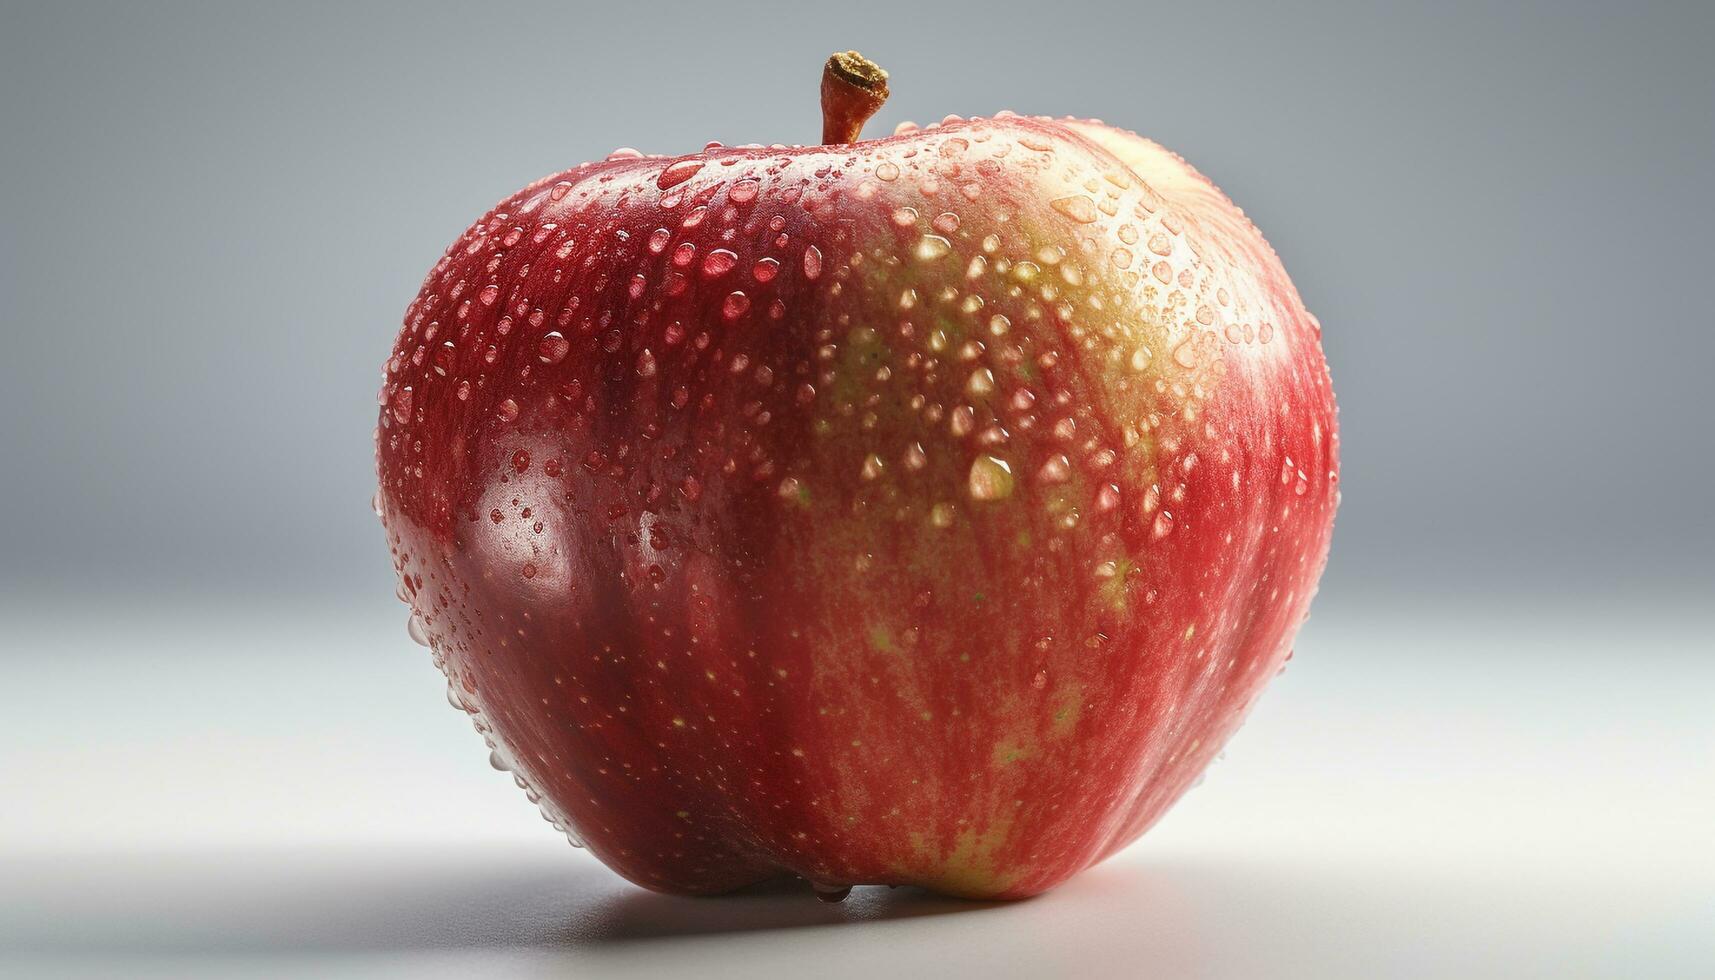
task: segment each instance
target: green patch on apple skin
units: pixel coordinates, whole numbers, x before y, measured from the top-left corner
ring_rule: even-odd
[[[915,856],[920,860],[926,861],[934,856],[934,850],[927,835],[920,831],[909,831],[907,837]],[[903,868],[899,870],[902,875],[908,875],[911,871]]]
[[[983,834],[969,829],[960,833],[951,851],[943,855],[926,834],[912,831],[908,837],[913,853],[913,867],[897,867],[896,873],[900,878],[930,889],[949,894],[976,897],[992,896],[1010,888],[1017,875],[1002,874],[995,868],[994,853],[1007,838],[1014,816],[1009,810],[994,817]]]
[[[1052,718],[1052,736],[1057,739],[1068,737],[1075,729],[1082,712],[1083,691],[1080,685],[1070,684],[1057,691],[1054,697],[1054,704]]]
[[[992,818],[985,832],[966,830],[961,832],[952,851],[941,859],[937,871],[924,883],[933,889],[955,894],[978,896],[995,894],[1007,890],[1015,876],[1002,874],[995,868],[994,854],[1007,837],[1014,817],[1009,810]]]
[[[1125,612],[1129,603],[1129,579],[1137,571],[1137,563],[1128,558],[1114,560],[1115,571],[1113,575],[1103,580],[1099,588],[1103,600],[1109,607],[1118,612]]]
[[[851,329],[846,335],[830,393],[834,404],[861,401],[867,393],[867,379],[873,376],[878,368],[889,363],[893,357],[893,350],[874,328],[859,326]]]
[[[874,649],[880,652],[892,654],[900,652],[898,647],[894,642],[889,632],[884,626],[876,625],[869,630],[869,642]]]
[[[997,743],[991,755],[991,765],[999,767],[1008,765],[1030,757],[1030,751],[1018,742],[1003,741]]]
[[[1073,522],[1077,521],[1079,499],[1085,499],[1083,481],[1078,479],[1071,486],[1054,489],[1046,494],[1045,511],[1056,523],[1070,515]]]

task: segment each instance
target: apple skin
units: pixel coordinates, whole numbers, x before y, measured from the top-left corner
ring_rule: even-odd
[[[845,146],[718,148],[676,159],[624,153],[538,181],[502,203],[452,244],[408,309],[380,390],[378,503],[413,621],[463,708],[547,819],[631,881],[662,892],[714,894],[785,874],[831,890],[857,883],[907,884],[972,898],[1017,898],[1042,892],[1136,839],[1200,776],[1287,657],[1326,560],[1338,494],[1336,410],[1317,325],[1261,234],[1207,179],[1157,144],[1098,123],[1008,116],[947,122]]]

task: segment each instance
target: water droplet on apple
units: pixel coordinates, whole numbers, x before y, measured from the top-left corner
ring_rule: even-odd
[[[403,386],[392,396],[391,403],[392,413],[395,420],[402,425],[410,420],[414,397],[412,386]]]
[[[914,250],[914,254],[917,259],[924,261],[930,261],[937,260],[946,256],[951,253],[951,244],[947,239],[938,235],[924,235],[919,240]]]
[[[424,624],[419,616],[414,612],[408,616],[407,625],[407,632],[412,641],[421,646],[428,647],[430,643]]]
[[[1071,473],[1070,460],[1063,454],[1054,454],[1039,468],[1038,477],[1043,483],[1056,484],[1063,483],[1070,479]]]
[[[489,763],[494,770],[502,772],[506,772],[510,771],[510,766],[507,762],[500,754],[498,749],[492,750],[489,757]]]
[[[920,442],[913,442],[907,449],[903,456],[904,465],[910,470],[919,471],[927,465],[927,456]]]
[[[730,321],[739,319],[749,310],[751,302],[748,296],[741,291],[734,291],[727,296],[723,302],[722,309],[723,318]]]
[[[949,427],[952,434],[956,437],[964,437],[974,430],[975,424],[974,410],[971,406],[961,405],[954,409],[949,420]]]
[[[970,496],[974,499],[984,501],[1000,500],[1011,496],[1014,489],[1014,479],[1009,462],[998,457],[980,454],[973,462],[969,471],[967,483]]]
[[[811,887],[816,890],[816,898],[820,899],[826,903],[841,903],[852,891],[852,887],[847,884],[822,884],[816,881]]]
[[[656,183],[659,189],[665,190],[684,182],[700,171],[705,166],[705,161],[697,159],[682,159],[668,166],[658,175]]]
[[[753,178],[747,178],[734,183],[728,194],[728,200],[737,204],[744,204],[753,201],[757,196],[759,189],[759,182]]]
[[[559,331],[552,331],[545,335],[539,342],[537,346],[537,353],[540,361],[547,364],[557,364],[564,360],[570,349],[570,342]]]
[[[985,367],[973,371],[968,380],[966,388],[969,393],[979,396],[990,394],[995,390],[995,379],[991,370]]]
[[[1050,205],[1058,212],[1077,223],[1090,223],[1097,220],[1098,214],[1094,202],[1089,198],[1075,195],[1051,200]]]
[[[803,255],[803,267],[806,278],[812,280],[818,279],[822,271],[822,254],[817,246],[809,245]]]
[[[711,278],[723,275],[730,271],[737,262],[737,256],[733,251],[726,249],[715,249],[707,254],[702,265],[702,271],[705,276]]]
[[[1115,484],[1110,483],[1102,486],[1098,492],[1095,503],[1095,508],[1098,513],[1104,513],[1113,510],[1119,506],[1121,498],[1119,487]]]
[[[772,281],[778,273],[780,266],[779,261],[770,257],[766,257],[757,261],[752,267],[752,276],[758,283],[766,283]]]
[[[1151,528],[1152,537],[1156,539],[1164,538],[1173,530],[1174,520],[1170,512],[1163,510],[1157,514]]]

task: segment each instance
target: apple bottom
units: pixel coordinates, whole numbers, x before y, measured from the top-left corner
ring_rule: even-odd
[[[740,574],[696,544],[655,550],[654,514],[627,515],[633,526],[576,553],[541,555],[530,578],[494,575],[496,541],[475,534],[447,552],[445,591],[463,598],[424,618],[459,701],[546,817],[627,879],[655,891],[694,895],[719,894],[780,877],[803,877],[829,895],[856,884],[910,885],[971,899],[1019,899],[1043,892],[1136,839],[1197,779],[1287,656],[1286,638],[1302,616],[1304,602],[1268,603],[1240,564],[1210,563],[1193,535],[1154,549],[1161,569],[1201,570],[1198,586],[1161,579],[1143,596],[1086,573],[1075,581],[1053,562],[1035,567],[1021,588],[1014,565],[978,562],[953,539],[942,553],[962,569],[961,588],[938,588],[907,559],[919,545],[905,535],[872,547],[869,568],[834,574],[812,561],[796,566],[771,550],[778,575]],[[1017,597],[1001,610],[987,596]]]

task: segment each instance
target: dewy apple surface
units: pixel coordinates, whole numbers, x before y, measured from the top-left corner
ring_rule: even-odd
[[[1338,432],[1320,328],[1257,228],[1203,176],[1153,142],[1101,124],[1003,114],[859,139],[887,90],[886,74],[851,51],[830,58],[822,86],[826,146],[722,147],[675,159],[627,150],[536,182],[500,204],[449,247],[410,306],[386,367],[377,427],[381,517],[414,621],[495,754],[550,822],[632,881],[665,892],[715,894],[778,876],[806,878],[832,897],[857,884],[917,885],[970,898],[1019,898],[1043,892],[1137,838],[1200,775],[1286,658],[1325,565],[1339,489]]]

